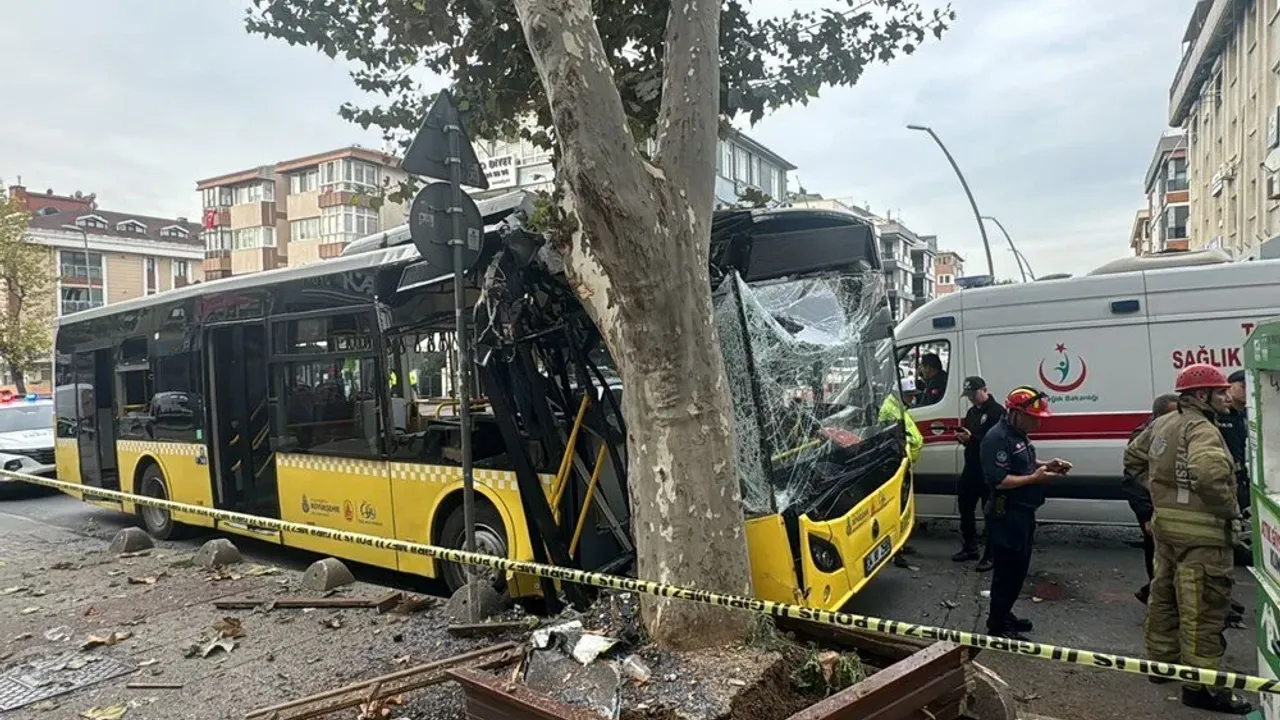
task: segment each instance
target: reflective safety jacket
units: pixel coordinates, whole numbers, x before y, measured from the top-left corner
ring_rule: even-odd
[[[923,438],[911,416],[897,396],[891,393],[886,398],[879,412],[878,421],[882,423],[901,422],[905,423],[908,458],[910,465],[914,466],[918,460],[923,443]]]
[[[1233,542],[1233,522],[1239,515],[1233,459],[1219,431],[1211,407],[1195,398],[1185,396],[1180,399],[1178,411],[1166,414],[1147,427],[1125,450],[1125,471],[1136,476],[1146,473],[1154,507],[1153,530],[1157,539],[1182,546],[1231,546]]]

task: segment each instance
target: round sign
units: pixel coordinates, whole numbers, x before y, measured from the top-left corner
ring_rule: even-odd
[[[454,214],[449,211],[453,203],[453,188],[449,183],[437,182],[426,185],[417,193],[410,207],[409,222],[411,237],[421,256],[431,265],[443,270],[468,272],[479,258],[484,236],[483,219],[474,201],[465,193],[461,194],[460,221],[457,233],[462,241],[462,267],[454,269],[452,242],[455,236]]]

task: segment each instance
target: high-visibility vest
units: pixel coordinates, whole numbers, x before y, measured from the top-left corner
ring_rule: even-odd
[[[910,464],[914,465],[918,460],[923,443],[923,438],[910,414],[896,395],[890,394],[885,400],[881,407],[878,418],[881,423],[901,422],[905,425],[908,457]]]

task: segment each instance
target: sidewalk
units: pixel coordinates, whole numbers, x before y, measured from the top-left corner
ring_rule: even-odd
[[[194,566],[192,546],[165,542],[137,557],[117,557],[107,553],[107,542],[6,513],[0,528],[0,678],[32,663],[54,660],[50,673],[59,679],[111,675],[110,679],[5,713],[22,689],[0,679],[0,718],[76,718],[96,707],[102,718],[149,720],[238,718],[252,710],[479,647],[478,643],[455,639],[445,633],[446,621],[437,609],[409,615],[379,614],[375,609],[253,610],[217,610],[213,600],[250,598],[263,600],[299,594],[300,572],[246,563],[215,572]],[[460,716],[457,688],[446,686],[415,692],[391,718],[446,720]],[[388,589],[358,582],[341,590],[337,597],[378,598],[388,595]],[[215,624],[237,636],[230,652],[216,648],[205,658],[191,646],[204,650],[217,635]],[[175,689],[129,689],[127,683],[175,684]],[[356,718],[357,710],[345,710],[326,717]],[[91,635],[101,645],[85,650]]]

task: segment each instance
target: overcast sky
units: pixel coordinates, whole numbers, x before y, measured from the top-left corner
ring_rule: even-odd
[[[941,246],[964,253],[970,274],[984,270],[980,238],[965,196],[942,154],[925,135],[904,130],[907,123],[929,124],[938,132],[961,165],[983,213],[999,217],[1038,273],[1082,272],[1125,253],[1133,215],[1143,204],[1142,179],[1167,117],[1167,98],[1192,0],[954,0],[958,21],[942,41],[928,43],[913,56],[872,68],[855,88],[826,91],[814,104],[777,113],[748,132],[800,167],[790,182],[830,197],[849,197],[879,213],[891,210],[919,233],[937,233]],[[34,2],[3,1],[0,39],[7,65],[0,82],[0,180],[41,190],[97,192],[103,208],[167,216],[198,217],[195,180],[355,143],[377,148],[379,136],[339,119],[336,107],[359,96],[342,65],[310,49],[249,35],[242,29],[246,0],[42,0]],[[1017,268],[996,228],[991,238],[997,274],[1010,277]],[[752,7],[773,13],[793,4],[836,7],[836,0],[757,0]]]

